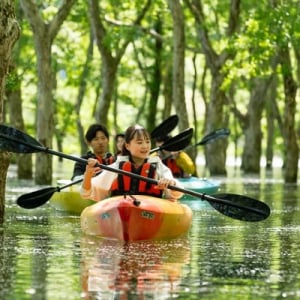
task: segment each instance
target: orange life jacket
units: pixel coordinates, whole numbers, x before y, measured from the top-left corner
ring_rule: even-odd
[[[171,158],[167,158],[162,160],[162,161],[172,172],[172,173],[175,178],[179,178],[183,177],[184,173],[182,169],[178,166],[175,160],[176,159]]]
[[[119,173],[117,177],[114,181],[111,187],[111,196],[129,194],[135,195],[138,194],[148,195],[156,197],[162,197],[162,190],[155,188],[155,185],[148,182],[120,174]],[[119,169],[130,172],[135,174],[154,179],[156,174],[156,168],[155,164],[153,164],[146,162],[138,168],[135,168],[131,161],[122,161],[119,165]]]

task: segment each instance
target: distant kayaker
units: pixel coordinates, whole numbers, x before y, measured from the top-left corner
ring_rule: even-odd
[[[115,135],[115,156],[120,155],[122,152],[123,145],[125,140],[125,134],[123,133],[119,133]]]
[[[175,178],[184,178],[189,177],[193,175],[195,176],[196,174],[196,168],[194,163],[190,156],[185,152],[184,151],[170,152],[164,149],[157,152],[159,156],[167,167],[170,168]],[[156,147],[160,146],[172,137],[170,135],[167,135],[156,138]]]
[[[125,141],[123,145],[122,154],[118,156],[117,161],[113,163],[110,167],[130,172],[139,175],[157,180],[158,184],[153,184],[146,181],[127,176],[110,171],[104,170],[98,175],[94,177],[95,174],[99,172],[100,168],[96,166],[97,160],[89,157],[81,189],[81,196],[87,199],[91,199],[98,201],[110,196],[131,194],[132,195],[140,194],[175,200],[181,197],[183,193],[166,188],[170,185],[179,185],[178,181],[174,178],[170,169],[162,163],[159,157],[150,156],[151,144],[151,139],[150,135],[145,128],[137,125],[128,128],[125,133]]]
[[[81,157],[85,159],[92,158],[97,159],[98,163],[106,165],[111,164],[115,161],[114,157],[111,153],[107,152],[108,148],[109,140],[109,134],[107,129],[104,125],[98,124],[91,124],[85,134],[85,138],[87,145],[93,150],[88,152]],[[72,178],[73,181],[77,179],[84,174],[87,165],[79,162],[75,162]]]

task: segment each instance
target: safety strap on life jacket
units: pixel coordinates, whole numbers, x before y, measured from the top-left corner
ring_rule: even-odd
[[[153,196],[158,197],[162,197],[162,191],[155,188],[154,189],[155,185],[145,181],[130,177],[125,175],[119,174],[115,181],[113,183],[111,189],[111,195],[136,194],[144,194]],[[149,178],[155,178],[156,170],[156,165],[147,162],[138,168],[134,168],[133,164],[129,161],[124,161],[119,163],[119,169]]]
[[[167,158],[162,160],[165,165],[171,170],[173,175],[175,178],[179,178],[183,177],[184,172],[183,171],[176,163],[176,161],[172,158]]]

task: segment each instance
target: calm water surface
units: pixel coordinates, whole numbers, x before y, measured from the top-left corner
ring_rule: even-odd
[[[123,299],[270,299],[300,299],[300,216],[298,200],[300,193],[298,185],[283,185],[280,169],[270,173],[263,171],[261,175],[256,177],[244,177],[237,171],[231,170],[226,178],[216,178],[222,182],[220,192],[242,194],[264,201],[272,208],[271,216],[265,221],[252,223],[235,220],[222,215],[206,202],[200,200],[186,201],[192,208],[194,213],[192,226],[187,237],[165,241],[145,241],[125,244],[115,241],[85,236],[80,231],[79,216],[72,216],[56,211],[48,204],[32,210],[23,209],[14,204],[18,196],[41,188],[28,181],[19,182],[15,180],[15,171],[13,165],[10,170],[8,180],[6,210],[6,222],[0,229],[0,245],[1,249],[0,264],[0,299]],[[56,179],[69,177],[70,172],[63,172],[61,165],[55,174]]]

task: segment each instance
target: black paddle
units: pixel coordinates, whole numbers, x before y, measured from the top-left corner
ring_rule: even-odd
[[[240,195],[232,194],[208,195],[199,193],[176,186],[169,186],[170,189],[194,196],[207,201],[217,210],[221,213],[232,218],[252,222],[264,220],[270,215],[270,209],[267,204],[252,198]],[[14,128],[3,125],[0,125],[0,149],[2,150],[20,153],[30,153],[30,148],[32,153],[37,152],[43,152],[86,164],[88,160],[81,158],[72,156],[46,148],[37,141],[32,141],[33,138],[22,132]],[[32,208],[37,207],[47,202],[44,197],[27,198],[26,196],[20,197],[17,202],[18,205],[24,208]],[[145,177],[119,169],[115,169],[107,165],[98,164],[102,169],[139,179],[154,184],[158,184],[157,180]],[[3,141],[7,139],[7,143]]]
[[[227,136],[230,134],[230,130],[225,128],[219,129],[216,130],[210,133],[203,137],[201,141],[193,145],[189,145],[189,143],[192,137],[193,132],[193,128],[189,128],[175,136],[171,138],[166,141],[160,146],[151,150],[150,153],[152,153],[160,150],[175,151],[179,151],[183,149],[200,145],[202,146],[207,144],[218,138]]]
[[[79,179],[71,182],[61,187],[57,186],[58,187],[48,187],[35,191],[19,196],[17,200],[18,205],[24,208],[28,209],[32,209],[40,206],[46,203],[52,196],[55,192],[60,192],[61,190],[73,185],[79,183],[83,181],[83,177]]]
[[[230,133],[230,130],[226,128],[220,128],[222,129],[218,129],[208,134],[204,137],[203,137],[201,141],[191,146],[193,146],[204,145],[212,141],[217,138],[223,137],[227,137]]]
[[[187,129],[175,136],[171,138],[165,142],[160,146],[153,149],[151,149],[150,153],[153,153],[159,151],[159,150],[176,151],[182,150],[184,148],[188,145],[189,145],[193,134],[193,129],[191,128],[189,128]]]
[[[192,147],[195,147],[200,145],[203,146],[209,143],[218,138],[222,137],[226,137],[230,134],[230,130],[226,128],[220,128],[222,129],[218,129],[210,133],[203,137],[201,141],[193,145],[188,145],[187,143],[187,146],[177,150],[169,150],[166,148],[161,148],[168,151],[175,151],[186,150]],[[165,160],[173,156],[173,154],[171,153],[167,153],[167,154],[161,157],[164,161]],[[168,140],[163,144],[164,145]],[[160,149],[159,149],[157,150],[162,150]]]
[[[199,145],[203,146],[213,141],[218,138],[222,137],[226,137],[230,134],[230,130],[226,128],[220,128],[222,129],[218,129],[212,132],[211,132],[202,138],[202,140],[197,143],[193,145],[188,145],[178,150],[169,150],[166,148],[164,148],[165,150],[170,151],[177,151],[185,149],[186,150],[192,147],[201,146]],[[168,156],[163,157],[163,159],[167,159],[167,158],[172,156],[172,154],[166,155]]]
[[[164,136],[168,134],[177,126],[179,119],[177,115],[171,115],[170,117],[165,120],[152,131],[150,135],[152,139],[155,139],[160,136]]]

